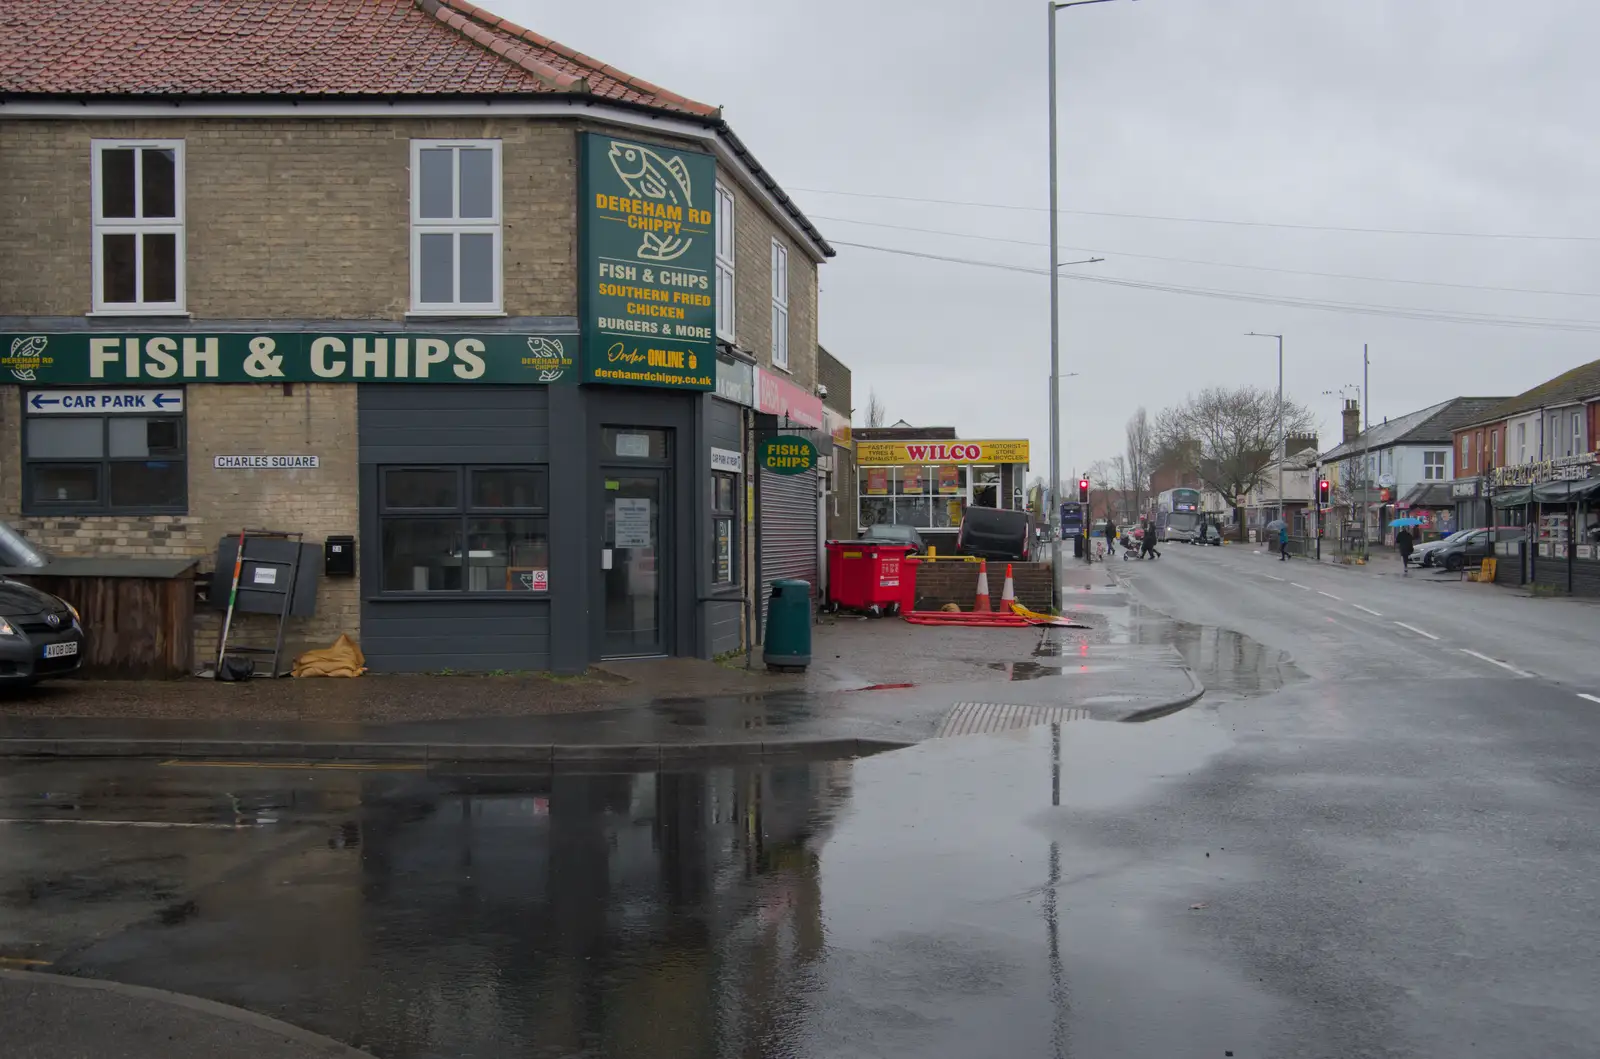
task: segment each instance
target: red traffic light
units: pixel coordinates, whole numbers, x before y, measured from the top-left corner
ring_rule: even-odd
[[[1089,480],[1086,478],[1081,478],[1078,483],[1079,499],[1080,504],[1089,502]]]
[[[1327,479],[1321,479],[1318,483],[1318,503],[1325,506],[1330,502],[1331,484]]]

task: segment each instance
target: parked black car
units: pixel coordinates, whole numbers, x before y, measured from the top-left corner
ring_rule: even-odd
[[[957,538],[957,553],[989,559],[1016,561],[1030,561],[1030,547],[1029,516],[1027,512],[974,506],[966,509]]]
[[[85,638],[79,614],[72,605],[57,597],[22,583],[0,578],[0,685],[30,684],[42,679],[70,674],[82,666]]]
[[[1440,566],[1449,571],[1459,571],[1466,565],[1478,563],[1492,554],[1493,546],[1488,528],[1460,532],[1428,548],[1424,561],[1426,566]],[[1500,540],[1520,538],[1525,531],[1520,527],[1501,527],[1496,531]]]

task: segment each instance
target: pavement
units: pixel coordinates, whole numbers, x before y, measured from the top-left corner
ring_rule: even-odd
[[[532,769],[478,764],[72,759],[13,761],[0,774],[0,966],[160,989],[249,1010],[389,1059],[436,1057],[724,1055],[961,1057],[991,1055],[1430,1059],[1468,1055],[1586,1059],[1600,1052],[1600,1018],[1590,986],[1600,972],[1600,661],[1600,610],[1462,583],[1379,577],[1222,549],[1167,549],[1162,560],[1113,566],[1124,592],[1086,650],[1174,650],[1209,686],[1198,704],[1146,724],[1112,724],[1065,714],[1059,722],[917,745],[868,757]],[[58,1056],[83,1036],[63,1020],[35,1020],[29,1043]],[[1052,666],[1074,656],[1067,651],[1008,663]],[[125,1043],[112,1026],[96,1056]]]
[[[195,997],[140,987],[0,969],[0,1024],[5,1027],[5,1053],[8,1059],[169,1059],[176,1054],[197,1059],[248,1056],[252,1059],[349,1059],[369,1056],[330,1039],[256,1013]]]
[[[548,678],[392,677],[219,685],[206,681],[104,685],[66,681],[0,701],[0,755],[43,757],[265,758],[302,760],[511,761],[548,767],[606,759],[642,762],[806,753],[851,755],[904,746],[953,730],[967,732],[1019,726],[1064,709],[1103,719],[1139,720],[1162,715],[1196,701],[1206,685],[1184,658],[1185,640],[1163,624],[1134,628],[1112,564],[1065,570],[1072,602],[1065,609],[1083,628],[929,628],[894,620],[829,615],[814,629],[813,662],[803,675],[785,676],[689,659],[655,659],[608,663],[594,676],[572,680],[573,702],[549,709]],[[330,702],[360,704],[346,713],[320,708]],[[595,688],[609,689],[610,703],[592,698]]]

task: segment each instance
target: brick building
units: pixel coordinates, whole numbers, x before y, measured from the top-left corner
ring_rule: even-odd
[[[750,636],[762,581],[815,568],[816,538],[795,511],[820,522],[817,471],[779,477],[757,469],[758,440],[784,430],[823,437],[817,386],[817,268],[833,251],[713,108],[649,84],[459,0],[140,0],[58,0],[0,8],[0,360],[0,517],[56,556],[195,557],[209,569],[221,538],[248,526],[357,538],[356,577],[320,577],[315,614],[292,625],[291,643],[319,645],[350,631],[378,670],[582,668],[600,657],[643,654],[715,655]],[[215,616],[196,620],[201,657],[211,649]]]

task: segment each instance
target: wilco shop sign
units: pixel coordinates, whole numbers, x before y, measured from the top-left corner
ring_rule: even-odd
[[[1027,463],[1029,459],[1029,442],[1025,440],[990,440],[968,441],[942,440],[891,442],[859,441],[855,442],[857,464],[1008,464]]]
[[[716,375],[714,206],[716,179],[714,159],[709,155],[588,133],[581,136],[580,225],[580,309],[584,342],[584,380],[590,382],[697,390],[713,390]]]
[[[817,449],[811,441],[798,435],[780,435],[765,440],[759,448],[759,463],[762,468],[780,475],[797,475],[817,467]]]
[[[1585,480],[1591,477],[1596,460],[1596,453],[1590,452],[1575,455],[1496,468],[1492,472],[1494,484],[1499,487],[1533,485],[1548,482]]]
[[[576,382],[576,335],[297,332],[70,333],[0,334],[0,381],[45,384],[319,382],[339,383],[381,381],[450,384],[543,384]]]

